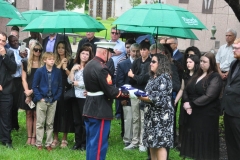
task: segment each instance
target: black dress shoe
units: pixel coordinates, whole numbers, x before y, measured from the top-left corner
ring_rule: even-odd
[[[10,149],[13,149],[13,147],[11,143],[6,143],[6,147]]]
[[[82,147],[75,145],[70,149],[74,150],[78,150]]]

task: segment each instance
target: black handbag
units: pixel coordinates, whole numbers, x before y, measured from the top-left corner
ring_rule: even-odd
[[[64,100],[68,100],[72,98],[76,98],[75,93],[75,89],[73,86],[71,89],[67,90],[64,94]]]

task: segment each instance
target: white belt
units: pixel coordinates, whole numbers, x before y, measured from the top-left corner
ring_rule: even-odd
[[[104,92],[103,91],[100,91],[96,92],[87,92],[87,95],[90,96],[95,96],[104,95]]]

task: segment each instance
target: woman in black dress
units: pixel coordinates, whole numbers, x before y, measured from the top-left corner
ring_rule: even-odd
[[[220,111],[219,97],[222,87],[222,82],[221,78],[218,73],[214,54],[210,53],[205,53],[200,60],[200,68],[194,76],[190,79],[185,88],[183,94],[183,106],[187,114],[183,132],[181,147],[180,151],[180,155],[184,157],[189,157],[194,159],[211,160],[219,160],[219,135],[218,131],[219,125],[219,109]]]
[[[189,56],[186,60],[184,66],[186,63],[187,68],[183,74],[182,83],[181,87],[176,97],[174,102],[174,106],[176,107],[178,102],[182,97],[184,89],[186,85],[190,79],[193,75],[193,74],[197,72],[199,68],[200,60],[199,56],[195,55],[189,55]],[[180,107],[179,124],[179,142],[177,147],[181,147],[181,140],[184,122],[184,116],[186,113],[183,107],[183,103],[182,102]]]
[[[21,108],[25,110],[26,110],[26,125],[28,137],[26,144],[30,145],[35,145],[36,137],[36,107],[32,108],[30,108],[28,104],[31,102],[32,103],[33,96],[32,83],[35,71],[42,65],[41,62],[42,51],[43,49],[40,43],[39,42],[35,42],[30,49],[30,54],[28,59],[23,61],[22,70],[22,83],[24,91],[24,98],[25,103],[21,103],[23,104]]]
[[[63,135],[60,147],[63,148],[67,147],[68,144],[67,139],[67,135],[68,133],[72,133],[74,132],[73,119],[72,109],[71,105],[71,101],[67,100],[68,101],[64,100],[64,92],[72,87],[71,86],[67,81],[67,78],[73,65],[73,62],[69,48],[64,41],[60,41],[56,46],[55,52],[56,56],[56,61],[55,63],[57,67],[61,70],[62,74],[62,88],[63,86],[62,94],[60,100],[58,100],[56,108],[55,116],[54,121],[54,139],[51,145],[52,148],[56,148],[60,143],[58,139],[58,133],[63,131]]]

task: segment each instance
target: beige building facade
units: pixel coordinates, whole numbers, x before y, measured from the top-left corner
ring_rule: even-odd
[[[225,33],[228,28],[231,28],[237,31],[240,36],[240,24],[234,14],[232,10],[224,0],[160,0],[161,3],[178,6],[186,9],[193,13],[204,23],[208,30],[193,30],[199,40],[189,40],[179,39],[179,49],[184,50],[188,47],[192,45],[198,47],[201,51],[205,52],[213,50],[216,52],[219,47],[225,43]],[[106,20],[109,17],[118,17],[126,11],[132,8],[128,0],[90,0],[89,9],[90,15],[94,17],[101,17]],[[215,36],[216,37],[215,41],[210,39],[212,35],[211,33],[211,29],[214,24],[217,29]],[[142,0],[140,5],[153,3],[153,0]],[[170,16],[169,20],[173,20]]]

